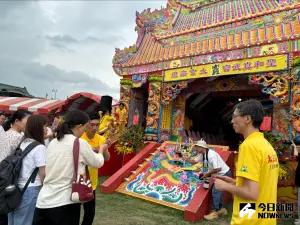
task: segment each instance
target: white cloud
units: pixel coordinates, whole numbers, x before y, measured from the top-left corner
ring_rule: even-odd
[[[88,91],[100,94],[111,94],[118,98],[119,78],[112,69],[112,59],[115,48],[123,48],[135,43],[137,36],[134,30],[135,24],[135,12],[148,8],[159,8],[166,5],[166,1],[37,1],[10,1],[0,2],[0,82],[21,86],[26,86],[30,93],[39,96],[45,96],[46,92],[50,93],[54,86],[58,91],[58,96],[63,99],[75,91]]]

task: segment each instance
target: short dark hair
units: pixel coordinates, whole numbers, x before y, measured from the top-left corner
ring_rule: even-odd
[[[31,115],[32,113],[26,110],[18,110],[14,112],[3,125],[4,130],[6,131],[10,129],[12,124],[14,124],[16,120],[21,120],[27,116]]]
[[[63,119],[63,121],[60,125],[57,130],[57,139],[60,140],[64,137],[65,134],[72,134],[72,133],[71,129],[78,125],[82,125],[86,124],[89,120],[88,114],[80,110],[73,110],[66,113]]]
[[[42,144],[44,144],[44,127],[48,122],[48,118],[42,115],[31,115],[28,119],[26,125],[24,137],[33,139],[41,143]]]
[[[92,120],[99,120],[100,118],[100,117],[99,113],[89,113],[88,116],[89,114],[89,119]]]
[[[0,116],[2,116],[2,115],[6,117],[7,116],[5,112],[1,111],[0,112]]]
[[[253,99],[252,99],[245,101],[241,102],[234,107],[234,109],[237,109],[242,117],[243,116],[249,115],[250,116],[252,120],[252,124],[255,128],[259,128],[263,120],[264,115],[264,111],[263,106],[260,101]]]

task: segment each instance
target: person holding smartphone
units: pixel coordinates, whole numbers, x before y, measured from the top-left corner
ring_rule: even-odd
[[[90,120],[87,126],[85,131],[81,137],[83,139],[89,143],[92,148],[94,152],[98,153],[99,149],[103,152],[103,156],[105,161],[109,160],[110,156],[109,152],[108,151],[108,147],[110,143],[110,141],[103,136],[102,136],[97,133],[99,125],[100,120],[100,116],[96,113],[93,113],[88,116]],[[92,225],[95,214],[95,197],[93,200],[83,203],[84,213],[82,224],[83,225]],[[98,183],[98,168],[88,167],[90,178],[94,192],[94,197],[95,195],[95,191],[97,187]]]

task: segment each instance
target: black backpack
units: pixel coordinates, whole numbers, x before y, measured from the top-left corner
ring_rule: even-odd
[[[29,185],[30,181],[34,182],[35,179],[38,172],[38,168],[35,168],[33,172],[27,181],[26,184],[22,190],[18,187],[18,181],[22,166],[22,161],[25,156],[33,149],[41,143],[34,141],[27,146],[23,152],[20,148],[20,144],[17,148],[14,154],[7,156],[4,160],[0,162],[0,215],[9,213],[16,209],[19,205],[23,194]]]

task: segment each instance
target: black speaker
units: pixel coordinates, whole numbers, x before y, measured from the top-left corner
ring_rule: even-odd
[[[99,110],[97,111],[111,111],[112,107],[112,97],[110,96],[102,96],[100,102],[100,103],[97,109]]]

